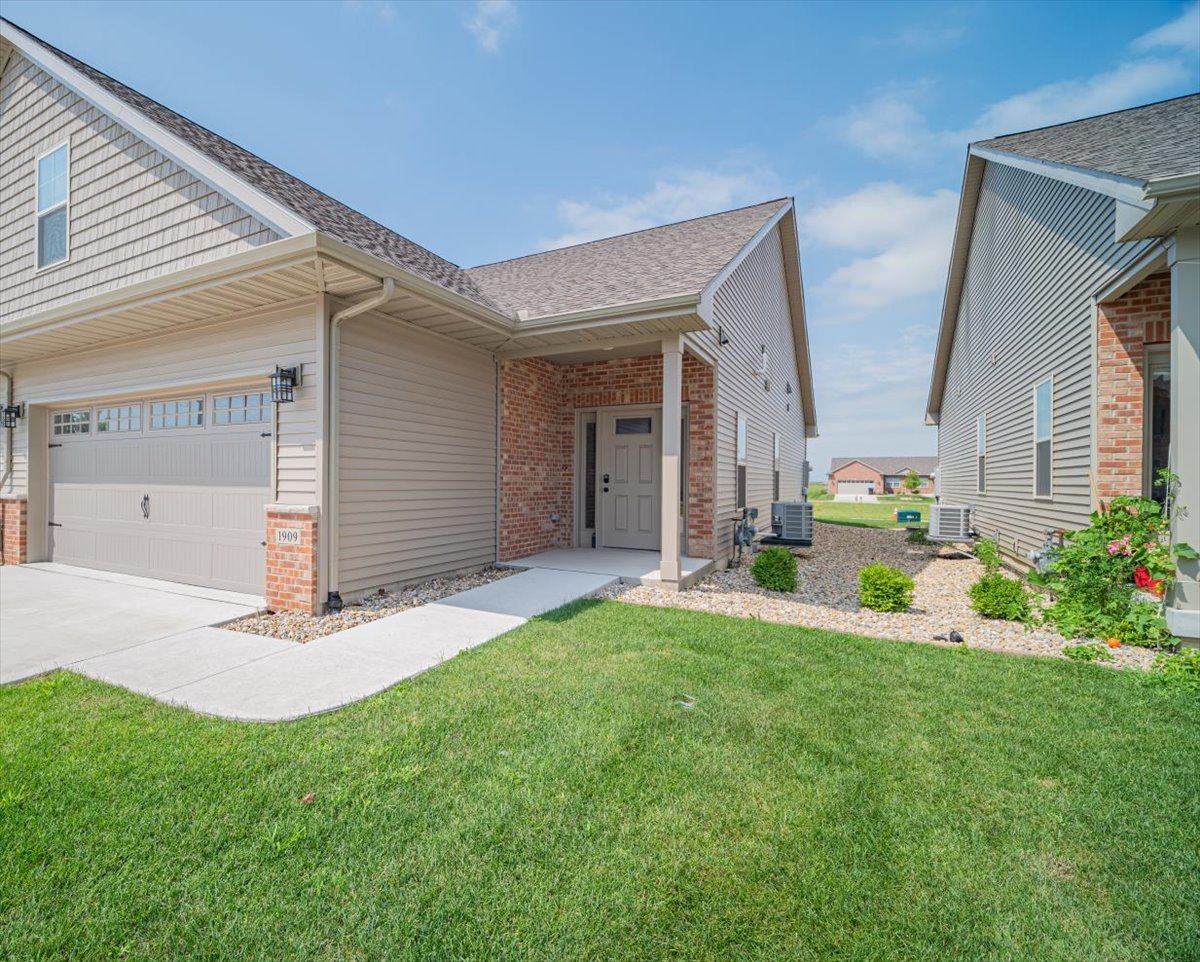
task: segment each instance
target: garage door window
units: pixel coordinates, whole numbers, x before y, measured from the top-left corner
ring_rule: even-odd
[[[203,425],[203,412],[204,402],[202,398],[193,398],[168,401],[150,402],[150,429],[165,429],[199,427]]]
[[[213,422],[217,425],[270,422],[271,418],[271,394],[267,393],[240,394],[217,396],[213,399]]]
[[[142,407],[138,405],[98,408],[96,412],[96,429],[98,433],[108,433],[137,432],[141,430]]]
[[[90,410],[79,410],[81,411],[60,412],[54,413],[52,419],[52,431],[55,436],[64,436],[84,434],[90,433]]]

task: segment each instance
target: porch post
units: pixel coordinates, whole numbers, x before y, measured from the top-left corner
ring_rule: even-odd
[[[680,515],[682,384],[682,337],[676,336],[662,341],[663,368],[662,421],[661,559],[660,574],[663,583],[678,584],[681,572],[680,553]]]
[[[1168,255],[1171,275],[1171,386],[1170,419],[1171,468],[1179,477],[1171,539],[1200,549],[1200,431],[1197,427],[1197,413],[1200,409],[1200,228],[1190,227],[1179,230],[1173,239]],[[1179,559],[1167,617],[1171,632],[1187,644],[1200,645],[1200,561]]]

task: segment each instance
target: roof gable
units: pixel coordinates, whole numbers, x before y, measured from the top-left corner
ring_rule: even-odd
[[[906,474],[908,470],[912,470],[923,476],[928,476],[936,472],[939,458],[930,456],[900,457],[848,457],[831,459],[830,474],[857,462],[883,475],[893,476]]]

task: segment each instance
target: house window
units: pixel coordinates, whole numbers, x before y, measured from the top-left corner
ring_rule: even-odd
[[[736,508],[741,509],[746,506],[747,492],[747,435],[748,427],[746,419],[738,414],[736,425],[736,473],[735,492]]]
[[[96,429],[98,433],[136,432],[141,430],[142,409],[140,404],[136,405],[107,407],[96,409]]]
[[[620,435],[637,434],[652,434],[652,417],[634,417],[616,418],[614,434]]]
[[[257,393],[217,396],[213,400],[213,423],[219,425],[270,422],[272,401],[270,392]]]
[[[43,268],[66,260],[68,256],[69,149],[69,148],[66,143],[37,158],[36,215],[36,234],[37,268]]]
[[[198,427],[203,425],[203,407],[204,403],[202,398],[150,402],[150,429],[164,429]]]
[[[775,502],[780,500],[780,474],[779,465],[780,453],[779,434],[773,433],[773,461],[772,498]]]
[[[979,415],[977,422],[977,491],[983,494],[986,490],[986,415]]]
[[[1036,386],[1034,404],[1035,449],[1034,454],[1035,466],[1034,495],[1040,498],[1049,498],[1052,494],[1052,379],[1048,378]]]
[[[90,426],[91,414],[90,410],[78,410],[80,411],[58,412],[52,415],[52,432],[54,436],[61,436],[85,434],[90,433]]]
[[[1147,395],[1146,410],[1148,415],[1146,428],[1147,442],[1145,446],[1147,478],[1146,489],[1151,492],[1151,497],[1161,502],[1167,497],[1165,487],[1157,482],[1158,473],[1167,467],[1170,442],[1170,416],[1171,378],[1169,350],[1164,347],[1147,347]]]

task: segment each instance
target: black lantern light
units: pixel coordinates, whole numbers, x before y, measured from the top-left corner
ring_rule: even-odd
[[[298,380],[298,370],[295,366],[286,368],[277,366],[270,378],[272,401],[279,403],[288,403],[294,401],[294,389]]]
[[[18,420],[23,417],[23,404],[11,404],[4,407],[2,411],[2,419],[3,427],[7,429],[12,429],[16,428]]]

